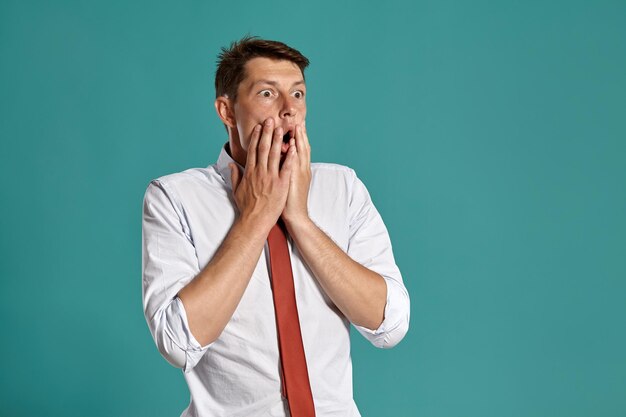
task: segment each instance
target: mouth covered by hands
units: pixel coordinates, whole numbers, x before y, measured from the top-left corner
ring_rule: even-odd
[[[281,125],[276,127],[273,118],[268,118],[261,124],[254,127],[249,144],[245,169],[243,175],[234,163],[230,164],[234,198],[241,216],[250,218],[269,230],[281,216],[287,225],[304,220],[308,218],[307,202],[311,178],[310,161],[310,147],[304,122],[293,126],[286,133]]]

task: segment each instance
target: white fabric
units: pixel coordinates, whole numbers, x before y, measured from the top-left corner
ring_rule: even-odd
[[[206,168],[198,168],[162,177],[150,183],[145,194],[143,210],[143,304],[146,320],[160,352],[174,366],[182,368],[191,394],[191,403],[182,416],[224,416],[233,417],[270,416],[283,417],[289,415],[286,400],[282,399],[276,324],[268,271],[267,243],[238,307],[219,338],[208,346],[201,346],[190,332],[184,307],[176,294],[199,273],[212,258],[234,222],[236,214],[231,188],[229,162],[234,162],[223,147],[217,163]],[[405,336],[409,323],[409,297],[394,259],[388,233],[363,184],[350,168],[334,164],[313,163],[309,202],[309,215],[318,226],[353,259],[382,276],[387,284],[387,301],[384,321],[376,331],[355,326],[376,348],[391,348]],[[350,323],[323,291],[289,238],[289,247],[303,341],[317,417],[361,416],[353,399],[349,330]]]

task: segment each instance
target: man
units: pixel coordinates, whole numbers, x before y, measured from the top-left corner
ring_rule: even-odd
[[[333,164],[310,163],[310,148],[306,127],[306,86],[303,72],[309,61],[301,53],[283,43],[247,37],[222,50],[216,74],[216,111],[228,131],[228,142],[223,147],[216,164],[165,176],[151,182],[144,197],[143,226],[143,302],[146,319],[160,352],[173,365],[183,369],[192,399],[183,416],[360,416],[353,399],[349,333],[350,323],[377,348],[392,348],[406,335],[409,321],[409,298],[393,256],[386,228],[365,187],[350,168]]]

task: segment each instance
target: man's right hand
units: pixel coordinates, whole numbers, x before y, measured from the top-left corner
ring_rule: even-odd
[[[256,266],[270,230],[275,225],[285,206],[288,192],[291,173],[295,169],[296,147],[292,142],[281,169],[280,164],[283,128],[274,129],[274,120],[255,127],[248,150],[245,169],[243,175],[236,164],[230,163],[234,199],[241,216],[234,224],[211,260],[178,294],[185,308],[191,332],[198,342],[203,346],[217,339],[232,316],[246,288]]]
[[[256,125],[253,131],[247,152],[246,166],[243,175],[235,163],[230,163],[231,176],[234,198],[241,217],[251,220],[269,231],[277,221],[285,206],[289,188],[291,172],[294,168],[296,153],[295,146],[290,146],[283,164],[280,168],[281,149],[283,138],[283,132],[281,127],[274,129],[274,122],[273,118],[268,118],[263,125]]]

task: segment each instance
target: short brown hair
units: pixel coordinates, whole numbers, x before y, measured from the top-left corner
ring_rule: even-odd
[[[216,98],[222,96],[227,96],[234,101],[236,100],[238,86],[245,77],[245,65],[250,59],[258,57],[264,57],[279,60],[286,60],[295,63],[300,69],[304,78],[304,70],[309,64],[309,60],[297,50],[281,42],[269,40],[261,39],[255,36],[251,36],[247,35],[238,41],[232,42],[229,48],[222,48],[217,61],[218,66],[216,71],[215,82]]]

